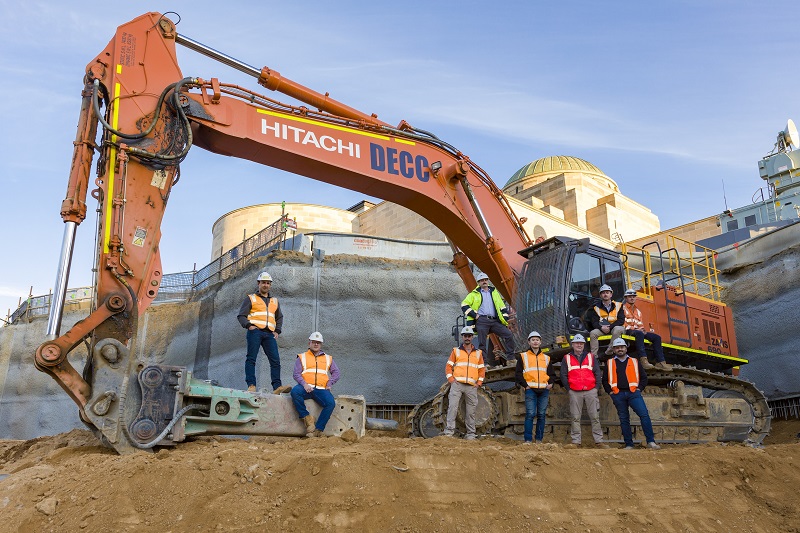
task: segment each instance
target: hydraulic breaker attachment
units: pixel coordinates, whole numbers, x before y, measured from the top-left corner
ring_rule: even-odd
[[[138,413],[128,422],[124,422],[124,442],[108,443],[121,453],[158,446],[169,446],[196,435],[249,435],[301,437],[306,435],[306,429],[295,408],[289,394],[274,394],[266,392],[252,392],[220,387],[213,382],[195,379],[185,367],[152,365],[142,369],[138,374],[139,394],[132,394],[128,402],[140,397]],[[360,437],[364,435],[367,424],[365,399],[361,396],[339,395],[336,399],[336,406],[323,434],[330,436],[339,436],[350,428]],[[314,401],[308,400],[305,405],[316,420],[322,410]],[[124,410],[132,414],[135,410],[129,405]]]

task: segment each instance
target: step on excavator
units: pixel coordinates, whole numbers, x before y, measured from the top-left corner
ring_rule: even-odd
[[[173,445],[195,434],[304,435],[305,427],[292,411],[288,396],[228,389],[194,378],[187,368],[158,363],[148,356],[147,346],[134,349],[138,318],[157,296],[162,276],[159,245],[163,215],[183,161],[194,147],[263,164],[397,203],[423,216],[446,234],[454,250],[453,264],[469,290],[476,286],[471,263],[488,275],[505,299],[517,309],[517,333],[536,327],[553,356],[564,353],[571,335],[584,331],[581,313],[591,299],[591,285],[606,283],[618,289],[633,285],[647,304],[645,322],[664,339],[673,372],[656,372],[646,394],[654,424],[660,442],[743,441],[758,445],[769,431],[769,410],[763,395],[753,385],[731,376],[731,370],[746,362],[738,357],[730,310],[715,297],[691,292],[686,275],[696,262],[692,254],[672,264],[669,251],[606,250],[582,241],[556,237],[535,245],[504,196],[485,171],[456,148],[431,133],[401,121],[396,127],[292,81],[269,67],[256,68],[178,32],[174,21],[153,11],[120,26],[109,43],[86,67],[72,163],[61,214],[65,227],[46,339],[35,352],[35,367],[51,376],[77,404],[82,419],[106,444],[120,453]],[[62,334],[61,320],[77,226],[85,219],[88,192],[98,203],[95,304],[89,316]],[[519,391],[507,386],[512,368],[491,369],[488,387],[481,390],[481,433],[518,435],[524,414]],[[291,104],[237,85],[182,74],[176,54],[179,45],[253,77],[265,89],[293,99]],[[411,417],[413,434],[431,436],[442,429],[446,400],[442,392],[416,407]],[[353,429],[362,434],[366,425],[364,399],[337,397],[342,424],[333,423],[333,434]],[[566,404],[554,394],[548,416],[554,436],[563,431]],[[86,366],[78,373],[67,357],[83,341],[90,347]],[[718,287],[710,276],[695,283],[718,295]],[[605,404],[603,421],[612,432],[613,415]]]

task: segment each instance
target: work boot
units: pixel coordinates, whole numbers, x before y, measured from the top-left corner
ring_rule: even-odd
[[[650,370],[654,368],[655,368],[649,361],[647,357],[640,357],[639,360],[641,365],[644,370]]]
[[[571,443],[563,446],[564,449],[577,449],[580,445],[580,443]]]
[[[257,390],[255,385],[249,385],[247,389],[248,392],[256,392]]]
[[[603,442],[597,442],[599,443],[595,443],[595,447],[599,449],[610,449],[610,446],[607,444]]]
[[[283,385],[273,390],[273,394],[278,395],[290,392],[292,388],[290,385]]]
[[[302,418],[306,426],[306,437],[314,437],[316,429],[315,424],[316,422],[313,416],[310,414]]]
[[[672,365],[667,364],[665,361],[660,361],[656,363],[655,367],[662,370],[668,371],[672,371],[673,369]]]
[[[654,442],[649,442],[648,444],[647,442],[647,447],[654,450],[658,450],[662,448],[656,443]]]

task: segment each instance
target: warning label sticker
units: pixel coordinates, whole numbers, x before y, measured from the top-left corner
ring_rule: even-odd
[[[155,170],[151,181],[151,185],[160,189],[164,189],[166,182],[167,178],[167,174],[166,170]]]
[[[147,232],[145,228],[137,226],[133,237],[132,244],[139,247],[143,247],[146,238]]]

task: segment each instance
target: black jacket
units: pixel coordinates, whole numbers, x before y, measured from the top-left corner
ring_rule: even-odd
[[[527,383],[524,378],[523,375],[524,368],[522,358],[520,354],[516,354],[515,380],[517,385],[518,385],[524,389],[528,387]],[[548,384],[555,384],[555,378],[554,361],[551,356],[546,372],[548,376]]]
[[[625,390],[629,390],[629,384],[626,372],[626,364],[619,364],[618,360],[616,365],[615,363],[617,378],[617,386],[620,391]],[[648,380],[647,375],[637,359],[629,356],[628,358],[632,360],[639,368],[639,381],[638,390],[642,390],[647,386]],[[604,389],[607,393],[612,394],[610,385],[608,383],[608,363],[606,363],[603,372],[602,384]]]
[[[248,294],[240,308],[237,319],[243,328],[248,329],[251,324],[247,318],[251,310],[251,302]],[[276,325],[275,332],[280,335],[282,330],[283,316],[279,301],[275,314],[275,321]],[[272,296],[269,293],[266,299],[259,294],[255,293],[264,300],[266,305],[270,304],[268,300]]]
[[[595,310],[594,307],[589,308],[586,314],[586,325],[588,332],[596,329],[600,329],[600,317]],[[624,326],[625,315],[621,304],[620,309],[617,315],[617,320],[609,325],[613,328],[616,326]],[[605,308],[602,301],[598,301],[596,305],[598,307]],[[613,300],[612,304],[616,304]]]

